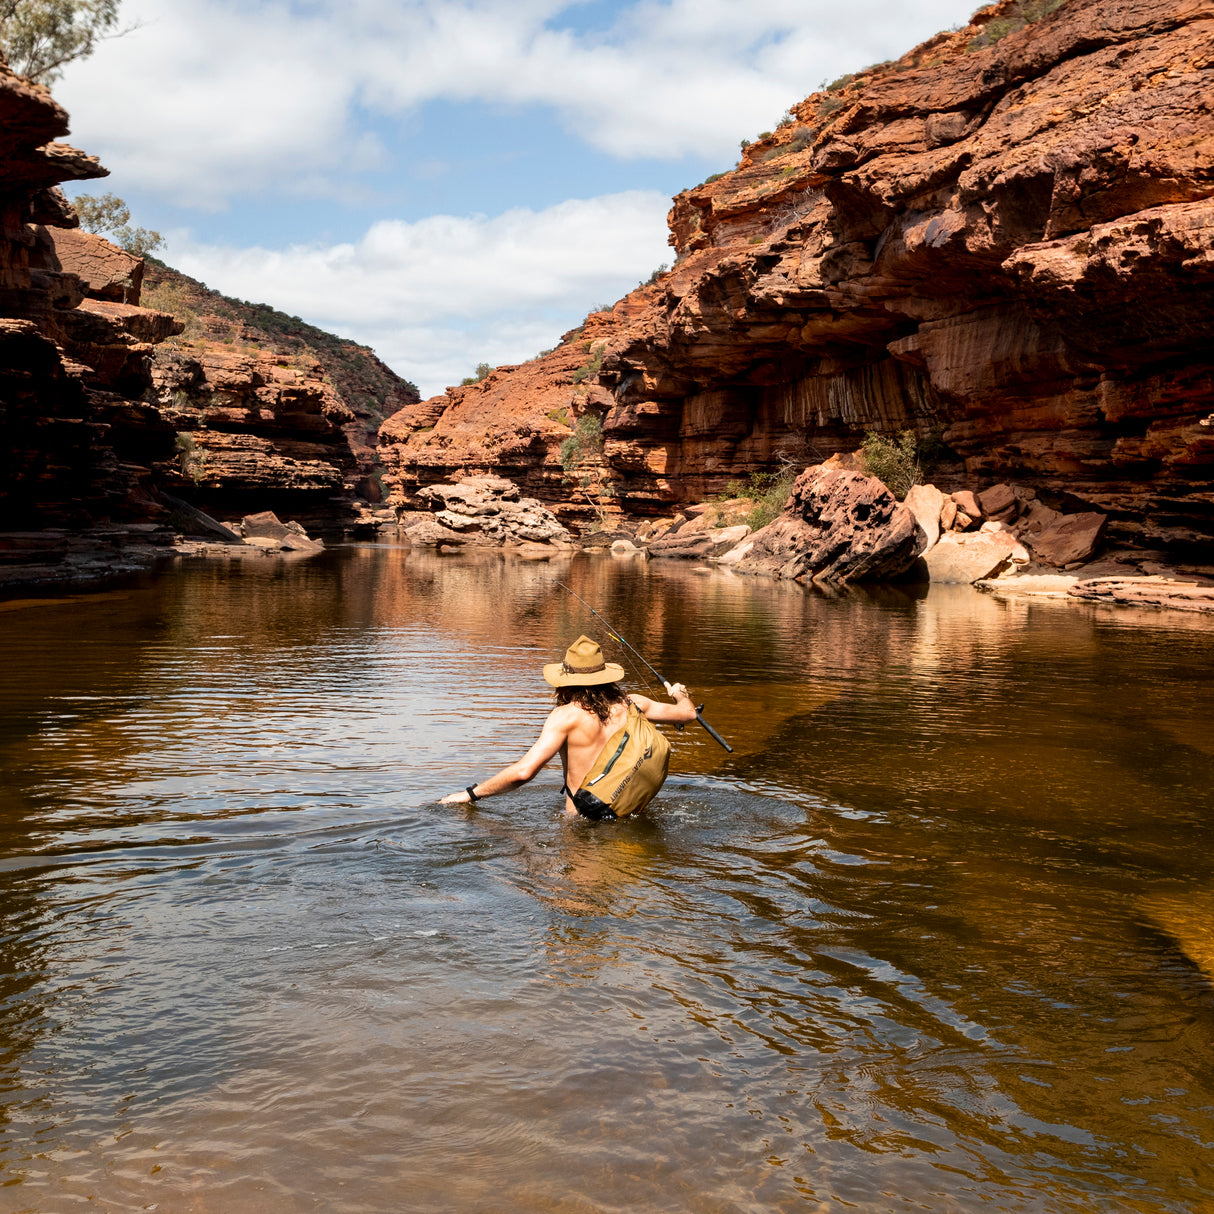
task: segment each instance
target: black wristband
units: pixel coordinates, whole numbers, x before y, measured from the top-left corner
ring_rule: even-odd
[[[468,795],[470,802],[475,803],[480,799],[474,792],[475,785],[470,785],[465,788],[465,790]]]

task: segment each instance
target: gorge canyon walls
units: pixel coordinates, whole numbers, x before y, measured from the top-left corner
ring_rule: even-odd
[[[395,502],[409,502],[418,487],[463,472],[500,471],[547,501],[571,496],[559,453],[578,418],[593,414],[603,425],[599,473],[624,509],[651,513],[719,492],[730,479],[855,449],[868,431],[912,430],[942,453],[935,480],[951,490],[1011,480],[1110,516],[1110,535],[1133,546],[1208,550],[1214,519],[1214,0],[1004,0],[977,12],[971,23],[812,95],[748,146],[736,168],[677,196],[669,217],[675,266],[566,337],[555,351],[397,413],[379,435]]]
[[[97,160],[55,140],[68,131],[67,115],[46,90],[0,67],[0,565],[42,559],[66,536],[108,527],[107,543],[122,525],[156,529],[172,519],[165,491],[219,513],[281,508],[317,521],[340,521],[351,497],[380,498],[375,434],[385,415],[418,398],[415,389],[354,342],[343,341],[265,307],[239,304],[79,229],[76,213],[57,185],[106,176]]]

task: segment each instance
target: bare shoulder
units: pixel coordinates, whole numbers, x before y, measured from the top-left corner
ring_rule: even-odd
[[[554,707],[549,713],[545,723],[545,728],[559,730],[562,734],[567,734],[579,726],[590,715],[576,703],[569,703]]]

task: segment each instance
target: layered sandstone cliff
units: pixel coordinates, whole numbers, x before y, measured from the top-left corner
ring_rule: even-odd
[[[464,468],[506,468],[539,495],[561,493],[557,418],[592,410],[603,417],[605,462],[620,502],[637,511],[708,496],[742,473],[813,462],[856,447],[866,432],[911,429],[944,445],[945,462],[934,478],[951,490],[1008,480],[1109,512],[1114,537],[1143,546],[1206,547],[1214,528],[1214,394],[1214,0],[1003,0],[978,12],[968,28],[939,35],[895,62],[874,67],[810,97],[747,149],[736,169],[679,195],[670,214],[674,270],[569,338],[550,356],[420,406],[412,420],[390,419],[382,434],[401,500],[414,487]],[[600,342],[597,372],[572,382],[587,338]]]
[[[418,400],[416,387],[390,370],[368,348],[323,331],[265,305],[232,299],[156,261],[147,263],[142,297],[182,318],[185,330],[158,349],[153,365],[154,397],[180,434],[181,465],[192,486],[191,499],[219,511],[270,507],[309,514],[318,521],[344,493],[375,503],[382,499],[376,436],[384,417]]]
[[[152,347],[179,327],[171,316],[133,306],[127,294],[101,291],[91,298],[94,277],[103,276],[104,253],[88,267],[58,257],[55,234],[77,226],[73,210],[57,187],[60,182],[100,177],[107,173],[95,159],[53,140],[68,131],[67,116],[45,90],[0,67],[0,531],[84,526],[101,520],[144,519],[152,503],[148,493],[152,465],[173,454],[173,430],[156,409],[140,399],[151,381],[148,372]],[[0,542],[0,557],[21,549],[20,541]],[[128,283],[137,298],[138,282]]]

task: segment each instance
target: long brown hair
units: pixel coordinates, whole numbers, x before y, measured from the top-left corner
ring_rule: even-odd
[[[559,705],[574,703],[595,716],[605,725],[608,721],[613,707],[618,704],[627,702],[627,695],[618,682],[589,686],[566,686],[556,688],[554,692],[555,701]]]

